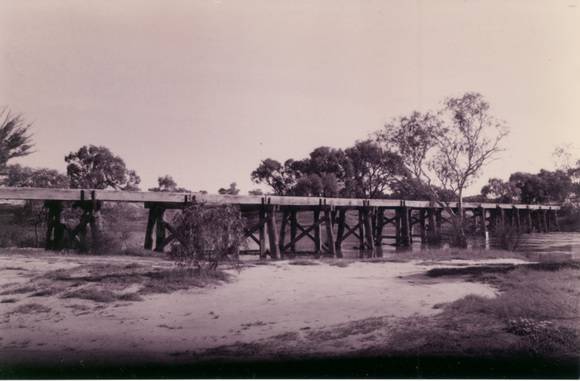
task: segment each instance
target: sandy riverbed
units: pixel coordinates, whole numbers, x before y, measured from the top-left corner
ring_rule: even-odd
[[[355,330],[339,337],[320,334],[345,327],[366,319],[379,319],[382,325],[396,324],[408,316],[437,314],[439,306],[471,294],[494,297],[498,291],[488,285],[455,279],[428,279],[417,276],[432,268],[443,266],[464,266],[474,261],[420,262],[346,262],[339,266],[334,262],[311,262],[307,265],[288,260],[244,267],[240,270],[227,270],[232,276],[231,282],[199,288],[192,288],[171,293],[146,295],[142,301],[102,303],[80,299],[64,299],[56,295],[33,297],[29,295],[4,293],[0,307],[1,320],[0,361],[6,364],[57,360],[61,362],[98,361],[140,362],[152,360],[165,362],[188,361],[217,353],[215,349],[255,343],[272,343],[290,352],[342,352],[361,349],[383,339],[380,335],[365,335],[365,331]],[[27,284],[44,272],[97,263],[138,264],[148,266],[169,267],[171,263],[160,259],[136,257],[103,257],[63,256],[33,252],[0,254],[0,287],[4,290]],[[29,312],[21,307],[28,304],[36,304]],[[501,263],[507,260],[486,260],[485,263]],[[139,285],[135,283],[127,288],[138,289]]]

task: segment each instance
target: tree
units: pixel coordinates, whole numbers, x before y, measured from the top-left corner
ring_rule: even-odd
[[[519,190],[521,202],[527,204],[537,203],[564,202],[573,190],[573,184],[568,174],[562,170],[552,171],[541,170],[538,174],[534,174],[518,172],[512,174],[509,179],[510,183]]]
[[[28,155],[33,151],[32,139],[29,130],[32,125],[25,122],[21,115],[17,114],[13,114],[6,108],[0,108],[0,173],[4,171],[9,160]]]
[[[356,197],[369,198],[377,198],[385,196],[385,191],[387,191],[396,178],[404,175],[404,169],[401,157],[396,153],[386,150],[373,140],[357,141],[354,146],[344,150],[350,164],[349,169],[351,180],[351,194]]]
[[[77,152],[72,152],[64,158],[67,164],[67,175],[69,176],[71,188],[102,189],[131,190],[129,191],[138,190],[140,179],[134,170],[127,169],[125,163],[121,157],[114,155],[107,147],[90,145],[81,147]]]
[[[250,190],[248,193],[250,195],[255,196],[259,196],[263,195],[263,191],[262,190],[257,188],[257,189]]]
[[[289,178],[286,168],[278,161],[269,158],[262,161],[258,167],[251,174],[251,180],[258,184],[264,183],[271,187],[276,195],[286,195],[293,182],[293,179]]]
[[[10,187],[26,187],[49,188],[69,188],[69,180],[67,176],[53,169],[24,167],[17,164],[7,166],[6,171],[6,175],[2,183],[2,185]]]
[[[69,188],[69,180],[67,176],[53,169],[24,167],[16,164],[6,166],[6,175],[0,185],[12,187],[60,188]],[[36,200],[27,200],[23,206],[17,210],[14,216],[14,224],[29,224],[34,227],[35,235],[35,246],[39,246],[39,236],[38,232],[39,228],[46,220],[46,211],[42,201]]]
[[[158,177],[158,186],[153,188],[149,188],[149,191],[158,192],[190,192],[188,189],[177,186],[177,184],[173,178],[169,174],[164,176]]]
[[[386,125],[384,130],[378,134],[379,139],[387,148],[395,151],[401,156],[408,172],[427,186],[432,200],[445,208],[450,216],[455,232],[455,243],[458,247],[467,245],[463,224],[463,213],[462,206],[464,190],[480,176],[482,168],[501,151],[500,143],[507,134],[507,129],[502,121],[498,120],[489,113],[490,106],[480,93],[467,93],[460,97],[448,98],[444,103],[444,107],[437,115],[429,113],[425,114],[414,112],[409,116],[400,118]],[[436,186],[457,195],[458,208],[456,212],[443,203],[436,190]]]
[[[521,193],[521,189],[517,187],[514,183],[510,181],[506,182],[500,179],[496,178],[490,178],[487,185],[483,186],[481,190],[481,194],[485,199],[500,203],[511,203],[516,202],[520,199]]]
[[[238,195],[240,191],[237,187],[237,184],[234,182],[232,182],[227,189],[225,188],[220,188],[218,191],[219,194],[224,195]]]

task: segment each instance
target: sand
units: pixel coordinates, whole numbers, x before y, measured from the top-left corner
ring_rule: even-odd
[[[415,315],[432,315],[439,312],[438,306],[472,294],[493,298],[499,292],[491,286],[457,279],[422,279],[417,276],[432,268],[443,266],[463,266],[474,261],[420,262],[352,262],[341,268],[331,262],[317,261],[315,265],[293,265],[291,261],[278,261],[229,271],[233,279],[229,283],[162,294],[146,295],[143,301],[102,303],[78,299],[63,299],[56,296],[34,297],[25,294],[3,295],[0,299],[14,298],[16,302],[0,304],[1,323],[0,358],[4,364],[45,361],[77,362],[106,361],[179,361],[199,357],[215,348],[276,341],[281,345],[298,350],[332,350],[336,343],[325,345],[319,339],[317,349],[308,348],[308,338],[314,338],[313,332],[322,332],[366,319],[380,318],[385,325]],[[154,258],[130,257],[92,257],[30,254],[0,254],[0,287],[14,287],[14,283],[25,285],[34,277],[46,271],[73,267],[87,263],[138,263],[153,266],[171,266],[170,262]],[[354,334],[339,351],[364,348],[369,342]],[[32,302],[31,311],[14,312]],[[510,262],[505,260],[485,260],[485,264]],[[138,289],[139,285],[132,285],[128,288]]]

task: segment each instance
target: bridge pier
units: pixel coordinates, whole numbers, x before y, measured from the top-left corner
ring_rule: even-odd
[[[345,228],[346,220],[346,209],[340,208],[338,212],[337,230],[337,234],[335,246],[336,253],[339,258],[343,257],[342,248],[342,243],[344,239]]]
[[[268,205],[266,212],[267,212],[266,221],[268,233],[268,237],[270,249],[270,255],[272,259],[277,259],[280,257],[279,244],[278,234],[276,226],[276,206]]]
[[[61,201],[45,201],[44,206],[47,210],[47,229],[45,241],[45,250],[54,250],[58,251],[64,249],[64,238],[66,227],[62,221],[62,217],[63,205]]]

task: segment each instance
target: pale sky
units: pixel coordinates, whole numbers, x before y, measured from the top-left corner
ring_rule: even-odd
[[[106,145],[142,177],[142,189],[155,185],[157,176],[171,174],[182,187],[213,192],[235,180],[244,193],[258,186],[251,183],[250,174],[263,158],[302,158],[319,145],[344,148],[382,127],[385,122],[398,115],[437,108],[441,99],[471,91],[481,92],[492,105],[492,112],[511,127],[501,159],[489,165],[481,178],[469,191],[476,194],[490,176],[505,178],[515,171],[538,171],[541,167],[553,168],[552,151],[558,144],[571,143],[580,148],[580,0],[512,1],[378,1],[216,0],[212,1],[44,0],[0,0],[0,103],[33,122],[36,153],[17,162],[65,171],[64,155],[86,144]]]

